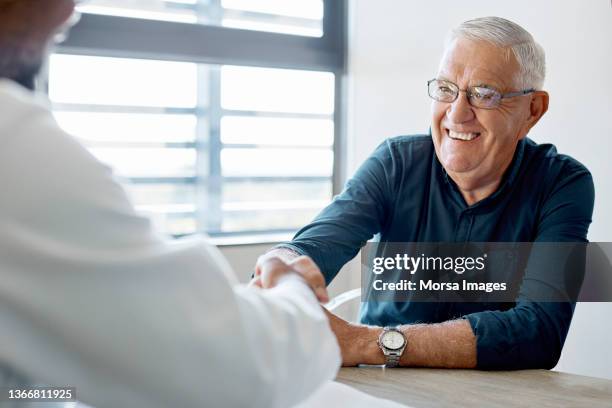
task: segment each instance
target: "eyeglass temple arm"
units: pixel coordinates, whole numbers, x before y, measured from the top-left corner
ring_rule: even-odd
[[[528,89],[520,91],[508,93],[501,96],[502,99],[512,97],[524,95],[535,92],[537,90],[532,88],[530,89]]]

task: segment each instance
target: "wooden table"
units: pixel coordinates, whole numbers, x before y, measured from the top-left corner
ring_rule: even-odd
[[[608,380],[544,370],[533,370],[494,372],[471,370],[457,370],[410,368],[385,369],[376,365],[356,368],[342,368],[337,378],[338,382],[343,383],[375,396],[399,402],[416,408],[427,407],[497,407],[501,408],[516,407],[601,407],[612,408],[612,381]]]

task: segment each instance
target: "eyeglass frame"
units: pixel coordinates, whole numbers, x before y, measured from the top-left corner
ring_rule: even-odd
[[[480,85],[480,87],[487,88],[499,93],[500,97],[498,100],[497,105],[489,108],[485,107],[476,106],[471,103],[469,89],[477,87],[479,86],[473,86],[466,89],[460,89],[458,85],[451,81],[442,79],[434,78],[427,81],[428,96],[432,99],[438,102],[448,103],[452,103],[456,101],[459,96],[459,92],[465,92],[469,105],[475,108],[480,109],[496,109],[500,106],[502,99],[504,99],[519,96],[523,96],[538,91],[534,88],[525,89],[520,91],[511,92],[503,94],[498,90],[496,88]],[[433,97],[429,92],[429,85],[434,81],[443,81],[453,85],[457,88],[457,93],[452,101],[441,101]]]

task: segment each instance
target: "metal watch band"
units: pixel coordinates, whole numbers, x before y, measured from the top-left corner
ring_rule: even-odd
[[[390,353],[386,355],[386,362],[385,366],[389,368],[393,368],[399,366],[400,356],[399,354],[391,353]]]

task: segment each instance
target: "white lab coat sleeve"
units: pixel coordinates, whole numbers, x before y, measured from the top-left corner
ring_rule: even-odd
[[[336,339],[329,327],[329,323],[313,293],[300,278],[290,276],[282,281],[277,287],[267,291],[254,291],[247,288],[238,289],[238,304],[245,323],[245,330],[253,354],[256,359],[255,366],[263,368],[262,376],[265,380],[263,386],[270,394],[265,406],[274,407],[288,407],[304,399],[323,383],[334,379],[341,363],[341,357]]]
[[[110,170],[99,163],[75,141],[62,132],[44,107],[34,104],[26,93],[0,81],[0,284],[0,367],[13,370],[35,383],[76,386],[79,400],[96,407],[284,407],[304,399],[317,385],[333,377],[340,363],[338,346],[317,303],[305,284],[294,278],[285,279],[275,290],[266,291],[241,287],[220,253],[201,238],[168,242],[155,233],[147,219],[136,214],[121,187],[113,179]]]

